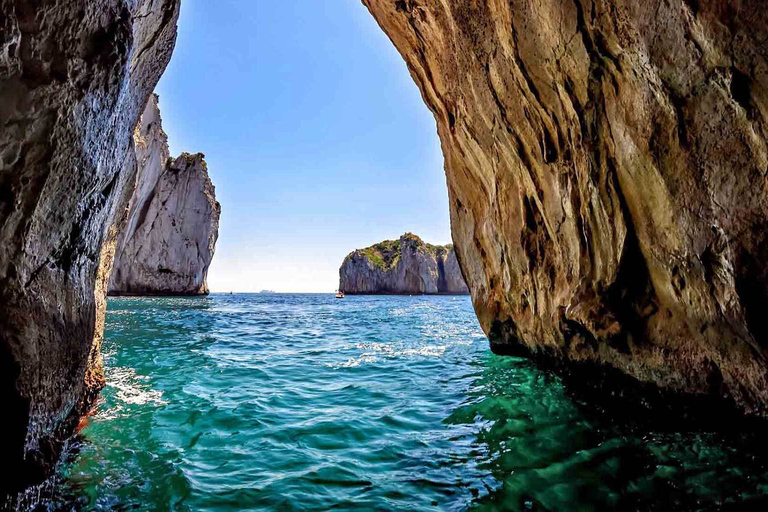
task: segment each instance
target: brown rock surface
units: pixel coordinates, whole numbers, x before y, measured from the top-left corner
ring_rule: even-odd
[[[454,250],[452,246],[437,246],[426,243],[417,236],[407,232],[398,240],[385,241],[367,248],[354,251],[345,258],[340,269],[340,282],[339,289],[349,294],[468,294],[469,290],[464,282]]]
[[[768,344],[768,154],[766,134],[768,107],[768,11],[764,2],[689,0],[679,2],[614,0],[568,1],[363,0],[401,53],[435,117],[444,152],[454,240],[481,324],[498,352],[524,353],[551,359],[594,362],[668,389],[732,397],[747,413],[768,414],[767,350]]]
[[[221,210],[202,154],[185,154],[175,159],[170,158],[167,136],[163,130],[157,96],[152,94],[137,128],[135,138],[138,169],[136,186],[130,201],[129,213],[121,224],[116,249],[115,261],[109,285],[109,295],[203,295],[208,293],[207,274],[215,251]]]
[[[111,244],[101,250],[116,212],[122,208],[123,191],[136,173],[132,133],[143,107],[171,56],[175,40],[179,0],[0,0],[0,239],[0,398],[5,412],[4,439],[0,446],[0,459],[9,473],[0,482],[0,497],[48,476],[63,444],[103,383],[98,354]]]

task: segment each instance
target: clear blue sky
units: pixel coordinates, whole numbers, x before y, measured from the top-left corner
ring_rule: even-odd
[[[399,55],[359,0],[183,0],[177,46],[171,63],[157,90],[172,153],[204,152],[223,212],[218,246],[208,279],[213,292],[274,290],[299,292],[332,291],[338,286],[338,269],[347,252],[412,231],[431,243],[450,243],[448,204],[442,156],[433,119]]]

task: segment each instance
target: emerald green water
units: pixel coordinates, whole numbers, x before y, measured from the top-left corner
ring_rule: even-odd
[[[560,380],[522,360],[491,355],[467,297],[349,297],[341,302],[330,295],[223,295],[192,299],[118,299],[110,301],[104,351],[108,384],[97,413],[74,443],[60,473],[50,510],[466,510],[714,510],[766,506],[768,476],[759,433],[733,436],[715,432],[657,429],[614,421],[610,411],[594,411],[567,392]]]

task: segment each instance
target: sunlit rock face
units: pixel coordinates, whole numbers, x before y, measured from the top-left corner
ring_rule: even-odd
[[[768,414],[766,351],[768,342],[768,157],[766,116],[768,105],[768,12],[762,2],[714,1],[564,1],[363,0],[398,49],[436,119],[445,159],[454,241],[478,316],[496,351],[576,362],[594,362],[668,389],[730,397],[748,413]]]
[[[0,455],[6,474],[0,482],[0,498],[50,475],[65,438],[71,434],[81,414],[88,409],[103,383],[99,355],[106,277],[110,254],[111,224],[125,197],[124,191],[134,178],[135,164],[132,135],[144,105],[169,60],[175,43],[179,0],[0,0],[0,305],[0,400],[4,409],[4,435]]]
[[[119,228],[114,267],[109,284],[109,295],[202,295],[208,293],[207,274],[215,251],[221,210],[202,154],[184,154],[174,160],[170,158],[167,136],[163,130],[157,95],[152,95],[136,131],[135,142],[138,167],[136,186],[130,201],[129,212]]]
[[[426,243],[414,234],[407,233],[398,240],[385,241],[370,247],[352,252],[345,259],[340,269],[340,290],[350,294],[465,294],[469,292],[464,281],[452,246],[437,246]]]

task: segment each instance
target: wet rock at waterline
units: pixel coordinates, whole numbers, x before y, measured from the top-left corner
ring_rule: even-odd
[[[136,170],[132,133],[148,98],[170,58],[175,42],[179,0],[44,0],[0,0],[0,242],[0,400],[4,409],[4,437],[0,447],[0,459],[7,471],[0,483],[0,499],[50,475],[62,446],[103,385],[99,352],[100,333],[103,326],[104,291],[115,231],[110,229],[116,212],[124,209],[124,193]]]
[[[407,233],[398,240],[382,242],[368,248],[354,251],[345,258],[340,270],[340,290],[350,294],[467,294],[468,290],[464,282],[455,253],[452,246],[435,246],[424,242],[417,236]]]
[[[762,2],[712,1],[683,2],[604,0],[592,2],[468,2],[460,0],[363,0],[400,52],[435,117],[445,157],[454,243],[481,323],[496,351],[569,361],[596,363],[668,389],[730,397],[746,412],[768,415],[768,178],[768,123],[768,12]]]
[[[170,158],[167,137],[163,130],[157,95],[152,95],[136,131],[135,140],[138,168],[136,187],[130,202],[129,211],[119,230],[114,267],[109,284],[109,295],[199,295],[208,293],[207,272],[213,257],[217,239],[221,208],[215,197],[215,189],[209,177],[203,154],[184,154],[175,159]]]

